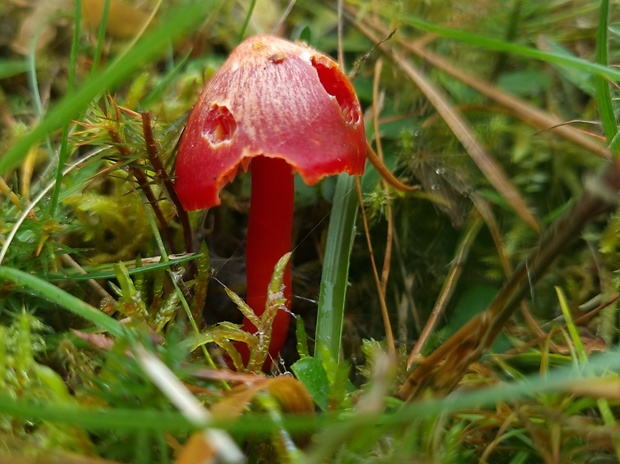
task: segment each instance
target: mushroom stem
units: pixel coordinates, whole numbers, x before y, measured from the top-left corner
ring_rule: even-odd
[[[258,156],[251,161],[252,187],[246,250],[247,302],[257,315],[262,315],[266,307],[268,286],[274,271],[274,266],[283,255],[291,250],[293,212],[294,208],[294,176],[290,165],[285,160]],[[273,322],[269,353],[274,359],[284,344],[288,331],[290,313],[286,311],[279,311]],[[290,309],[291,297],[291,283],[290,266],[287,267],[284,277],[286,305]],[[248,319],[243,320],[243,329],[252,333],[256,332],[256,328]],[[247,353],[241,352],[247,363]]]

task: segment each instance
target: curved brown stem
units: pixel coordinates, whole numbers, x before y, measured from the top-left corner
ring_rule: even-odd
[[[390,186],[397,190],[404,192],[412,192],[420,189],[420,186],[409,186],[399,181],[391,172],[376,153],[368,142],[366,144],[367,154],[367,158],[385,182]]]

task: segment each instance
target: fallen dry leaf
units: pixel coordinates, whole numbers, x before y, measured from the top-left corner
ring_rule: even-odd
[[[314,402],[303,384],[295,378],[285,375],[269,378],[245,374],[241,374],[247,382],[236,386],[227,396],[212,407],[210,411],[215,418],[231,420],[241,415],[248,404],[250,404],[258,393],[266,390],[274,397],[279,404],[283,412],[299,414],[315,414]],[[180,451],[174,464],[206,464],[214,462],[214,453],[212,449],[204,438],[204,430],[194,433]],[[238,374],[225,371],[227,377],[231,374]]]
[[[259,392],[267,390],[278,402],[283,412],[300,414],[305,413],[314,413],[314,403],[310,395],[303,384],[295,378],[284,375],[271,378],[260,378],[252,384],[241,384],[236,387],[223,399],[214,405],[211,409],[212,414],[217,418],[225,419],[229,420],[241,415],[246,406],[250,403]]]
[[[174,463],[177,464],[207,464],[213,462],[216,457],[216,453],[205,438],[204,431],[193,432],[190,438],[181,449]]]

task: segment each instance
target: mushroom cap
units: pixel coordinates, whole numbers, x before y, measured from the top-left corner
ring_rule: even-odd
[[[240,165],[246,171],[253,156],[260,156],[285,159],[294,171],[299,173],[307,184],[314,184],[327,176],[345,172],[355,176],[363,174],[366,155],[366,144],[362,111],[352,85],[345,75],[334,61],[312,48],[267,35],[258,35],[250,38],[241,43],[208,82],[193,109],[180,142],[176,164],[176,192],[184,208],[190,210],[207,208],[220,204],[219,192],[225,185],[233,180]]]

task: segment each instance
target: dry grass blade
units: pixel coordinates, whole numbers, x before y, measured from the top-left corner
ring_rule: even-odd
[[[453,295],[460,277],[462,273],[464,264],[476,238],[483,224],[483,222],[479,215],[474,214],[470,221],[456,252],[449,272],[446,278],[439,297],[430,315],[426,324],[409,356],[407,363],[407,368],[410,368],[414,361],[420,354],[426,342],[436,327],[441,317],[444,313],[450,300]]]
[[[524,296],[543,274],[546,269],[568,243],[577,236],[587,223],[600,213],[607,212],[617,206],[620,187],[620,160],[615,160],[599,179],[591,179],[585,186],[585,192],[579,200],[546,231],[538,245],[512,275],[486,310],[466,324],[427,358],[419,364],[401,388],[398,394],[403,399],[412,400],[418,397],[429,387],[437,394],[446,394],[456,386],[470,365],[479,359],[492,344]]]
[[[440,69],[456,78],[502,106],[510,110],[510,114],[537,129],[558,135],[584,148],[593,154],[603,158],[611,158],[609,150],[595,138],[584,134],[555,116],[543,111],[520,99],[504,92],[478,76],[471,75],[452,65],[443,58],[413,43],[405,46],[406,48]]]
[[[23,204],[19,197],[15,194],[4,180],[3,178],[0,178],[0,192],[9,199],[11,203],[17,207],[20,211],[23,210]]]
[[[386,204],[385,203],[387,224],[386,243],[386,248],[383,267],[381,277],[381,291],[385,298],[389,276],[392,252],[393,240],[393,233],[394,225],[392,211],[392,201],[389,192],[388,184],[384,181],[383,186]],[[373,84],[373,101],[372,114],[374,131],[376,135],[377,156],[382,160],[384,159],[380,134],[379,119],[380,107],[382,107],[382,103],[379,90],[380,77],[383,63],[382,59],[378,59],[375,65]]]
[[[502,91],[481,77],[470,74],[455,66],[446,59],[426,49],[427,43],[434,39],[434,35],[427,35],[415,41],[395,39],[404,49],[413,53],[442,71],[454,77],[510,111],[510,114],[537,129],[558,135],[600,157],[609,159],[611,154],[606,146],[599,142],[596,138],[586,135],[555,116],[534,106],[519,98]],[[389,34],[390,30],[372,17],[366,16],[362,23],[356,23],[362,32],[370,37],[376,37],[373,31],[382,36]]]
[[[411,81],[417,85],[447,124],[486,178],[522,219],[533,229],[539,233],[540,227],[537,220],[529,209],[519,192],[500,166],[484,148],[474,135],[469,125],[454,106],[450,105],[446,96],[418,69],[406,59],[393,51],[385,44],[380,44],[379,48],[397,65],[401,68]],[[379,43],[381,38],[367,26],[358,23],[357,28],[375,43]]]
[[[588,396],[605,399],[613,401],[620,401],[620,379],[616,377],[609,378],[589,379],[585,380],[581,379],[572,383],[566,387],[567,391],[579,396]]]
[[[484,220],[495,244],[502,267],[507,278],[513,273],[514,269],[506,254],[499,226],[488,203],[476,193],[471,193],[470,198],[479,213]],[[533,333],[540,337],[546,336],[530,312],[527,303],[521,302],[521,312]]]
[[[386,334],[386,338],[390,355],[396,357],[396,351],[394,339],[390,321],[384,292],[382,290],[382,284],[379,277],[374,256],[369,227],[365,210],[363,206],[363,200],[361,186],[359,178],[356,178],[356,190],[361,207],[360,209],[368,248],[371,261],[371,265],[375,282],[377,287],[384,326]]]
[[[380,278],[375,262],[370,231],[364,206],[361,185],[358,178],[355,184],[361,211],[362,219],[370,257],[374,280],[377,288],[388,348],[391,356],[396,357],[396,351],[392,327],[390,322],[386,300],[386,295],[387,283],[389,275],[389,266],[391,258],[392,238],[392,230],[391,203],[389,195],[389,184],[387,180],[383,179],[383,188],[386,201],[386,214],[388,222],[388,231],[386,239],[386,248],[382,273]],[[375,67],[375,74],[373,82],[373,103],[372,111],[373,125],[375,130],[378,155],[376,155],[383,165],[383,157],[378,118],[381,105],[381,99],[379,93],[379,83],[382,64],[381,60],[378,60]]]

